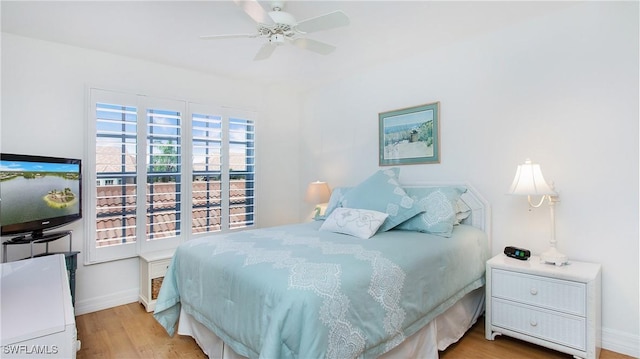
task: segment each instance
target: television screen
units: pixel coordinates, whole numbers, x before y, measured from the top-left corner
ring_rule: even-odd
[[[43,231],[49,229],[65,225],[82,217],[81,160],[77,159],[11,154],[2,153],[0,160],[0,216],[1,234],[5,235],[25,233],[31,233],[34,238],[41,237]]]

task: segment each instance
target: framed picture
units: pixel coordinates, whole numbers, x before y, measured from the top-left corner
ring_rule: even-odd
[[[440,163],[439,116],[439,102],[438,102],[413,107],[380,113],[379,114],[379,166],[413,164]]]

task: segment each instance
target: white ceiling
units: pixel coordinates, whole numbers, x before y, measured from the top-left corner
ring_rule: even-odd
[[[200,40],[199,35],[250,33],[255,32],[255,23],[232,0],[222,1],[12,1],[2,0],[0,4],[2,31],[9,33],[103,51],[209,73],[272,83],[280,81],[292,82],[304,87],[337,79],[365,68],[440,47],[571,6],[576,2],[506,1],[468,1],[290,1],[285,3],[285,10],[295,16],[298,21],[337,10],[343,10],[352,21],[349,26],[311,34],[307,37],[337,46],[337,50],[326,57],[287,44],[279,47],[269,59],[261,61],[252,60],[265,39],[251,38]],[[259,1],[265,9],[270,10],[269,1]]]

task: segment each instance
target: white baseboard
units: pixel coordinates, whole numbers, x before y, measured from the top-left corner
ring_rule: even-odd
[[[611,351],[627,355],[636,358],[640,358],[640,337],[632,335],[628,333],[605,328],[602,328],[602,348]]]
[[[138,301],[139,290],[137,288],[129,290],[122,291],[103,296],[75,302],[75,315],[81,315],[118,306],[127,304]]]

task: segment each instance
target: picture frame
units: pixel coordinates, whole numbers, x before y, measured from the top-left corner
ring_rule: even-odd
[[[435,102],[407,108],[379,113],[379,166],[440,163],[440,141],[439,126],[440,102]]]

